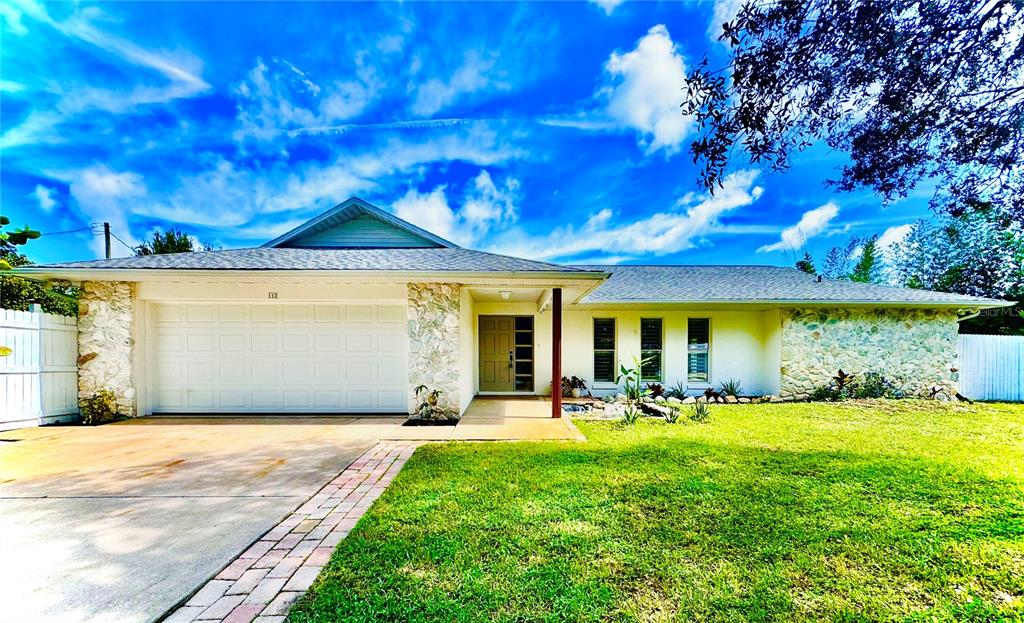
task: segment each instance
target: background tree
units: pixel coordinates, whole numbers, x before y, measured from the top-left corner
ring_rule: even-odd
[[[205,246],[198,243],[194,238],[177,228],[172,228],[163,232],[155,231],[150,240],[135,248],[136,256],[189,252],[207,250]]]
[[[801,271],[812,275],[816,275],[817,271],[814,264],[813,258],[809,252],[805,252],[802,258],[795,263],[796,268]]]
[[[830,183],[842,190],[869,188],[887,200],[904,196],[925,179],[937,184],[931,205],[954,212],[984,204],[1019,220],[1024,216],[1024,1],[1011,0],[745,0],[735,18],[722,26],[721,40],[727,45],[730,58],[724,69],[711,69],[707,59],[688,74],[683,113],[696,116],[700,135],[690,146],[704,185],[711,191],[721,185],[734,154],[784,171],[794,154],[820,141],[849,155],[849,162]]]
[[[6,258],[7,254],[17,254],[17,247],[26,244],[29,240],[38,239],[41,235],[40,231],[32,230],[27,224],[20,230],[13,229],[5,230],[9,225],[11,221],[8,217],[0,215],[0,256],[0,270],[10,270],[14,266],[8,262]]]
[[[860,255],[849,277],[851,281],[866,283],[876,283],[880,280],[881,266],[881,261],[878,256],[877,247],[878,236],[876,235],[864,240],[860,248]]]
[[[26,311],[32,303],[40,303],[43,312],[68,316],[77,316],[77,289],[70,286],[58,286],[39,280],[17,277],[5,273],[13,268],[33,264],[26,255],[19,252],[18,248],[41,236],[41,233],[26,226],[19,230],[4,231],[2,228],[10,224],[8,217],[0,216],[0,308],[22,311]]]
[[[1024,224],[991,207],[982,206],[955,216],[949,215],[934,221],[922,220],[915,224],[906,238],[894,247],[889,269],[893,284],[970,295],[1024,301]],[[961,332],[1024,334],[1024,320],[1019,315],[1019,305],[1017,310],[1005,308],[987,311],[977,318],[961,323]]]
[[[861,244],[860,238],[852,236],[846,245],[833,247],[827,251],[822,261],[820,273],[824,278],[840,280],[849,279],[851,271],[851,266],[856,255],[856,250]]]

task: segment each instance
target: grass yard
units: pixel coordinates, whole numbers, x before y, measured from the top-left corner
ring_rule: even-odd
[[[607,422],[579,422],[586,443],[451,443],[421,446],[390,488],[338,549],[311,591],[291,610],[290,621],[823,621],[1020,621],[1024,614],[1024,405],[954,405],[910,401],[869,404],[716,405],[707,424],[645,420],[630,428]]]

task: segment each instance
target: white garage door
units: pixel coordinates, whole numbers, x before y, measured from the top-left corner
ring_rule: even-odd
[[[267,304],[159,304],[152,309],[150,364],[153,412],[162,413],[332,413],[407,412],[407,364],[406,309],[404,305],[332,304]]]

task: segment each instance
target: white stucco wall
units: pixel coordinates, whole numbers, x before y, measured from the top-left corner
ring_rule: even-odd
[[[763,376],[763,388],[760,393],[764,394],[779,395],[780,390],[782,351],[782,339],[783,335],[781,310],[773,309],[762,312],[763,330],[763,347],[761,364]]]
[[[779,350],[778,338],[767,329],[778,325],[778,311],[718,311],[678,309],[670,310],[594,311],[569,311],[564,313],[563,375],[578,375],[587,380],[596,396],[615,391],[615,386],[593,384],[592,324],[594,318],[616,318],[618,362],[631,366],[634,356],[640,357],[640,318],[662,318],[665,333],[663,344],[664,372],[663,385],[670,387],[681,381],[686,383],[687,318],[709,318],[711,330],[710,363],[711,385],[717,388],[724,380],[737,379],[742,383],[744,393],[757,394],[772,393],[778,389]],[[701,390],[708,385],[688,384],[695,391]]]
[[[663,318],[665,331],[664,352],[665,385],[670,386],[686,379],[686,337],[687,317],[711,318],[711,383],[717,388],[722,381],[732,378],[741,380],[744,392],[754,394],[777,393],[779,385],[779,365],[781,349],[781,333],[778,311],[715,311],[677,309],[614,311],[571,310],[563,312],[563,354],[562,373],[566,376],[576,375],[584,378],[595,395],[617,392],[616,385],[593,385],[593,318],[615,318],[617,331],[617,356],[620,363],[631,364],[633,356],[640,356],[640,318]],[[551,390],[551,312],[538,313],[534,302],[488,302],[475,302],[472,316],[473,350],[472,360],[474,389],[478,387],[477,355],[476,351],[478,319],[482,315],[533,315],[535,320],[535,394],[548,394]],[[702,391],[706,385],[693,385],[694,391]]]
[[[476,393],[478,368],[476,361],[477,340],[476,319],[474,312],[474,302],[468,289],[463,288],[460,293],[460,342],[459,377],[458,384],[460,400],[460,414],[465,411]]]

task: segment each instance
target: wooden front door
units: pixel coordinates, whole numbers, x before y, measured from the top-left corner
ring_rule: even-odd
[[[479,363],[480,391],[514,391],[514,316],[479,316]]]

